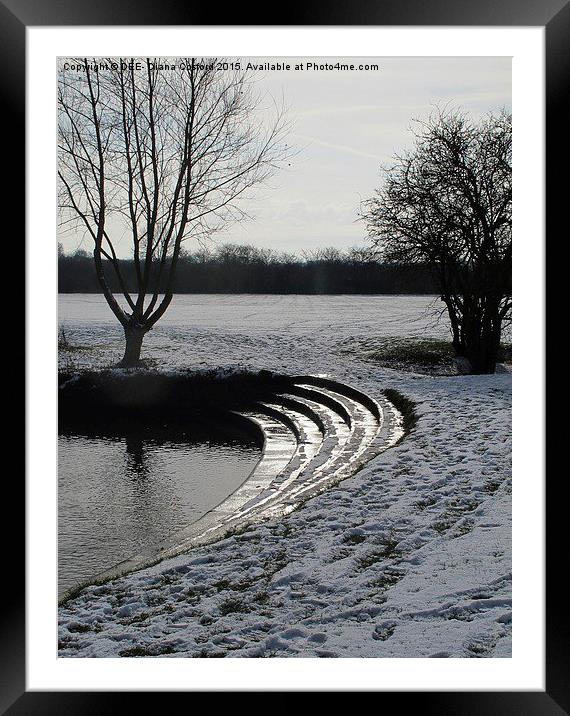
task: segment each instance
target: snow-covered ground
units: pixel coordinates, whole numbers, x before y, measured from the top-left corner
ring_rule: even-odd
[[[284,519],[265,523],[137,573],[86,590],[60,609],[60,656],[161,655],[175,657],[510,657],[511,651],[511,375],[431,377],[382,369],[345,351],[360,340],[375,335],[440,335],[445,329],[418,318],[429,299],[413,297],[397,304],[397,297],[357,297],[266,297],[208,297],[220,315],[212,317],[196,297],[182,298],[169,320],[146,337],[145,355],[165,367],[235,366],[299,373],[325,373],[379,398],[385,388],[395,388],[417,403],[418,425],[400,444],[377,457],[354,476],[312,500]],[[99,305],[86,321],[75,303],[82,297],[62,297],[59,314],[72,342],[97,344],[96,352],[76,351],[72,358],[78,365],[107,365],[120,356],[121,333]]]

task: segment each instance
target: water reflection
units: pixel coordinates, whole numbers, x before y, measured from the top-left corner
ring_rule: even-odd
[[[260,449],[250,437],[226,429],[213,437],[213,432],[194,427],[181,429],[170,426],[145,429],[124,430],[117,436],[117,426],[108,426],[94,435],[84,430],[67,431],[59,436],[58,466],[58,559],[60,592],[157,543],[172,532],[187,526],[214,507],[244,482],[260,457]]]
[[[138,436],[131,435],[126,437],[125,441],[126,445],[126,451],[128,462],[128,471],[132,472],[135,475],[141,475],[146,472],[143,451],[143,440]]]

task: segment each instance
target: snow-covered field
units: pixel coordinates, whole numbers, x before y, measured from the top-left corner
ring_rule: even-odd
[[[382,369],[345,351],[364,339],[400,335],[445,336],[445,324],[435,325],[423,312],[432,299],[421,297],[182,296],[146,340],[144,354],[163,367],[238,366],[255,370],[262,368],[291,373],[326,373],[379,398],[385,388],[394,388],[416,402],[420,421],[402,443],[377,457],[353,477],[313,499],[284,519],[268,522],[140,572],[88,589],[60,609],[60,656],[161,655],[175,657],[509,657],[511,653],[511,374],[458,377],[431,377]],[[75,351],[71,357],[77,365],[108,365],[121,356],[121,334],[99,296],[61,296],[59,317],[72,343],[97,345],[95,352]]]

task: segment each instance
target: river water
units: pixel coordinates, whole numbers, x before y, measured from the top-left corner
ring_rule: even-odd
[[[260,450],[254,442],[242,434],[208,431],[193,427],[184,432],[180,429],[153,435],[152,428],[143,435],[131,432],[124,435],[61,434],[58,443],[58,584],[60,593],[83,582],[143,549],[153,547],[172,532],[188,526],[220,502],[243,483],[260,457]]]

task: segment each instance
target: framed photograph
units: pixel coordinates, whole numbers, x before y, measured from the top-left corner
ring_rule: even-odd
[[[560,485],[545,483],[545,226],[554,226],[563,203],[557,182],[545,180],[545,158],[556,165],[568,66],[568,6],[562,1],[522,8],[493,3],[367,8],[291,8],[285,25],[264,25],[232,10],[222,26],[204,9],[192,17],[180,3],[141,4],[136,16],[127,6],[2,1],[3,96],[18,128],[26,116],[26,550],[18,550],[11,525],[7,574],[26,575],[25,595],[15,576],[3,614],[1,711],[10,714],[112,709],[127,691],[382,691],[400,698],[418,698],[434,713],[563,713],[570,709],[566,673],[567,639],[558,564],[562,522],[555,515]],[[8,504],[22,503],[22,490],[12,485]]]

